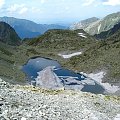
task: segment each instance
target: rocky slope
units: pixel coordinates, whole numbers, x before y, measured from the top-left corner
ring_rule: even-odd
[[[85,31],[92,35],[98,34],[104,31],[107,31],[114,27],[114,25],[116,25],[119,21],[120,23],[120,12],[118,12],[116,13],[110,14],[105,17],[104,18],[94,22],[90,24],[86,27],[84,29]],[[76,26],[72,29],[74,29],[78,28],[76,23]]]
[[[68,28],[60,25],[52,24],[49,25],[45,24],[38,24],[34,22],[27,20],[23,19],[19,19],[11,17],[0,17],[0,21],[6,22],[7,23],[13,27],[17,33],[22,39],[25,38],[32,38],[38,36],[42,34],[46,31],[50,29],[56,29],[54,28],[59,29],[66,29]]]
[[[15,31],[11,26],[4,22],[0,22],[0,42],[2,42],[6,44],[13,45],[20,45],[20,40],[21,40]]]
[[[64,91],[62,90],[58,91],[54,91],[46,90],[38,88],[34,88],[31,86],[27,86],[11,85],[7,83],[0,79],[0,119],[3,120],[47,120],[76,120],[119,120],[120,118],[120,98],[115,96],[112,96],[96,95],[88,93],[84,93],[75,91],[67,91],[69,90]]]

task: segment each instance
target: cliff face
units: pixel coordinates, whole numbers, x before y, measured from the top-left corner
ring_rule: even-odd
[[[120,118],[120,98],[118,97],[107,96],[101,95],[96,95],[88,93],[84,93],[75,91],[71,91],[65,90],[66,91],[60,90],[56,91],[46,90],[38,88],[34,88],[31,86],[25,86],[11,85],[0,79],[0,118],[1,120],[8,119],[13,120],[11,119],[26,120],[57,120],[72,120],[70,119],[77,120],[119,120]]]
[[[11,26],[4,22],[0,22],[0,41],[7,44],[17,46],[15,45],[20,45],[20,39],[16,32],[15,31]]]

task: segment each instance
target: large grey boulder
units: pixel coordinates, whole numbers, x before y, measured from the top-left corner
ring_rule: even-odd
[[[53,71],[53,67],[46,67],[46,68],[39,72],[38,73],[38,77],[36,79],[36,86],[38,86],[44,88],[56,90],[57,89],[64,89],[62,82],[62,80],[58,78],[58,77]]]

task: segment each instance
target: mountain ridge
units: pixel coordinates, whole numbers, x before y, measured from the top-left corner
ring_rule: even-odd
[[[120,22],[120,12],[115,12],[117,13],[113,13],[106,16],[105,17],[94,22],[93,22],[86,27],[85,26],[84,30],[91,35],[99,34],[100,33],[104,31],[107,31],[114,27],[114,25],[115,25]],[[76,28],[81,26],[78,25],[77,27],[77,23],[76,26],[72,29],[76,29]]]
[[[27,42],[28,45],[38,46],[42,48],[45,48],[47,45],[47,48],[56,49],[66,49],[67,47],[68,51],[70,49],[76,49],[81,48],[81,49],[86,46],[87,47],[88,44],[91,44],[91,40],[92,41],[96,42],[95,41],[94,37],[93,37],[88,34],[83,30],[82,29],[80,30],[70,31],[72,30],[66,30],[54,29],[52,30],[48,30],[48,31],[44,33],[45,34],[41,36],[34,39],[31,39],[33,40]],[[86,45],[85,44],[86,42]]]

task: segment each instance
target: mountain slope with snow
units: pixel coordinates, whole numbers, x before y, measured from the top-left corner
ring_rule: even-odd
[[[100,34],[102,32],[107,31],[114,27],[114,25],[115,25],[120,22],[120,12],[118,12],[116,13],[110,14],[105,17],[101,19],[96,19],[95,21],[91,22],[89,23],[91,24],[86,24],[85,28],[84,26],[83,28],[81,24],[82,21],[78,23],[72,25],[70,28],[75,30],[76,29],[80,29],[81,28],[85,30],[85,31],[91,35]]]
[[[120,21],[119,23],[115,25],[112,29],[108,30],[109,31],[102,32],[99,34],[95,34],[94,36],[98,39],[106,39],[110,37],[116,33],[120,30]]]
[[[115,25],[120,22],[120,12],[116,13],[115,13],[108,15],[102,19],[98,22],[94,24],[92,24],[85,29],[85,31],[91,34],[91,35],[98,34],[104,31],[107,31],[114,27],[114,25]]]

